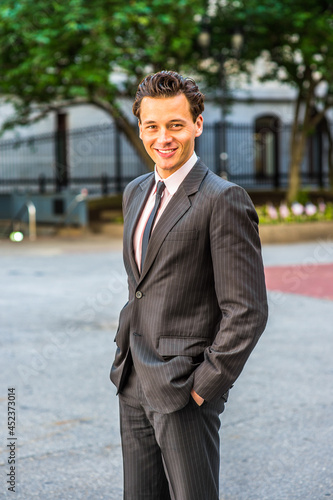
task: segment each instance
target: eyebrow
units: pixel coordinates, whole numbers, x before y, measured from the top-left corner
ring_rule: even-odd
[[[186,120],[184,120],[180,118],[175,118],[177,119],[173,119],[168,122],[169,123],[173,123],[177,122],[177,123],[181,122],[182,123],[186,123]],[[154,124],[157,122],[153,120],[147,120],[142,123],[146,125]]]

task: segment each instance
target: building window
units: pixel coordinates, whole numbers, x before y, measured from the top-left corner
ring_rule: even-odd
[[[279,162],[279,139],[280,121],[277,117],[270,115],[266,115],[257,118],[255,121],[255,172],[257,180],[274,179],[278,182]]]

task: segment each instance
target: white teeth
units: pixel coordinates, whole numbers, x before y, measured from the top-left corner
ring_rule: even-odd
[[[157,150],[160,152],[166,154],[173,152],[173,149],[169,149],[171,150]]]

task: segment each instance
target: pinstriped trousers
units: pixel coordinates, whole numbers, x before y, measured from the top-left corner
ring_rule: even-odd
[[[155,411],[148,405],[137,376],[133,369],[123,393],[119,395],[120,411],[120,425],[122,444],[124,475],[124,500],[219,500],[219,441],[220,415],[224,408],[224,402],[222,398],[216,402],[205,402],[200,408],[191,397],[189,403],[182,409],[170,414],[163,414]]]

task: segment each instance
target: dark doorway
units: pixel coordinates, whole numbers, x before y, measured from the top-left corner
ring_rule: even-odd
[[[279,187],[279,133],[281,125],[279,119],[272,115],[267,115],[256,118],[255,123],[255,173],[257,181],[272,181],[275,187]]]

